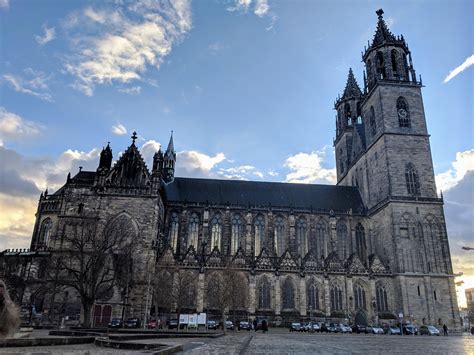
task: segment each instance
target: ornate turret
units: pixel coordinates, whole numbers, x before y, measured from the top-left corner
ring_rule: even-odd
[[[365,84],[365,91],[369,91],[374,87],[377,82],[382,80],[389,81],[401,81],[417,83],[416,78],[416,74],[412,64],[411,55],[406,42],[403,36],[395,36],[389,29],[383,17],[383,10],[379,9],[376,13],[378,17],[377,28],[373,38],[372,43],[368,43],[368,47],[364,48],[362,58],[366,65],[367,75],[367,80]],[[408,56],[409,62],[407,61]]]
[[[110,142],[108,142],[107,146],[103,149],[100,155],[99,167],[98,167],[97,171],[106,171],[110,170],[111,165],[113,157],[112,151],[110,147]]]
[[[342,96],[338,97],[335,103],[335,109],[337,110],[336,125],[336,139],[342,135],[347,129],[351,129],[357,121],[357,119],[360,115],[359,102],[363,99],[363,94],[353,74],[352,68],[350,68],[345,88]]]
[[[168,183],[174,180],[174,174],[176,158],[176,154],[174,149],[173,138],[173,132],[171,132],[171,135],[168,146],[164,154],[163,161],[163,182]]]

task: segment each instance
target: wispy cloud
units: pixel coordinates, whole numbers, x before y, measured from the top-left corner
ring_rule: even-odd
[[[116,9],[108,8],[98,9],[90,7],[70,15],[63,25],[71,32],[73,40],[73,53],[69,56],[65,65],[66,71],[75,76],[77,81],[71,86],[91,97],[96,85],[119,83],[128,83],[138,80],[142,80],[142,74],[147,71],[150,67],[159,68],[174,46],[192,28],[190,0],[176,0],[162,1],[150,0],[142,2],[124,2]],[[91,33],[84,32],[84,26],[88,29]]]
[[[36,71],[31,68],[28,68],[23,71],[24,75],[25,76],[21,76],[12,74],[7,74],[3,75],[3,81],[7,82],[13,89],[17,92],[28,94],[39,98],[45,101],[52,102],[53,99],[48,86],[48,82],[51,78],[51,76],[47,76],[44,72],[40,71]]]
[[[136,95],[140,94],[142,89],[141,86],[132,86],[134,87],[122,88],[118,89],[119,92],[125,93],[131,95]]]
[[[4,107],[0,107],[0,146],[2,146],[4,141],[20,141],[26,138],[30,138],[33,136],[39,135],[45,128],[40,124],[27,120],[16,114],[8,111]]]
[[[231,12],[243,13],[247,13],[251,11],[257,16],[261,18],[267,17],[270,18],[270,24],[266,28],[267,31],[273,29],[274,25],[278,18],[278,17],[271,9],[268,0],[234,0],[233,4],[227,7],[227,10]]]
[[[446,83],[448,82],[459,74],[467,69],[471,66],[474,65],[474,54],[469,57],[460,65],[451,71],[449,73],[446,77],[443,82]]]
[[[5,10],[9,9],[9,0],[0,0],[0,9],[7,9]]]
[[[55,39],[56,36],[54,27],[49,28],[45,25],[42,27],[44,31],[44,32],[43,36],[37,35],[35,35],[35,38],[38,44],[43,45]]]
[[[113,134],[118,135],[124,135],[128,132],[127,131],[126,127],[122,124],[118,123],[117,125],[112,126],[111,130]]]
[[[250,165],[243,165],[235,167],[227,168],[222,168],[216,173],[221,177],[226,179],[241,180],[251,180],[257,177],[261,180],[265,177],[262,172],[255,167]]]

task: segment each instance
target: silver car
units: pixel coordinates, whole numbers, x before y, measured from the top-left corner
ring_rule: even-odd
[[[435,327],[431,325],[424,325],[419,328],[419,334],[422,335],[434,335],[438,336],[440,335],[440,331]]]

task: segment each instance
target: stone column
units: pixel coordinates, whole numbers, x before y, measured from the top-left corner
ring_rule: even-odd
[[[329,222],[329,236],[330,242],[329,240],[330,246],[330,251],[333,252],[337,252],[337,243],[336,224],[336,218],[333,216],[331,216]],[[338,257],[342,259],[343,256],[341,255]]]
[[[348,315],[352,315],[351,320],[354,321],[354,315],[355,317],[354,310],[354,298],[353,281],[352,277],[346,277],[347,293],[347,300],[348,304],[347,305]]]
[[[205,279],[205,273],[200,273],[198,274],[197,291],[197,301],[196,303],[197,307],[197,311],[198,313],[203,312],[204,304],[204,299]]]
[[[257,303],[256,294],[256,276],[254,275],[250,275],[249,278],[249,288],[248,292],[249,292],[248,298],[249,296],[248,309],[248,313],[251,315],[255,314],[256,310]]]
[[[375,323],[378,323],[378,317],[376,299],[376,290],[375,279],[371,279],[369,280],[370,286],[370,291],[366,296],[366,302],[369,302],[368,308],[370,311],[370,316],[375,318]]]
[[[331,313],[330,295],[330,291],[329,282],[328,278],[324,278],[323,283],[324,290],[325,304],[325,308],[326,316],[329,317]]]
[[[294,250],[296,253],[298,250],[297,243],[295,235],[295,216],[292,214],[290,214],[289,219],[289,239],[288,244],[287,246],[289,250]]]
[[[276,276],[274,284],[275,304],[275,315],[278,316],[281,314],[281,295],[280,280],[279,276]]]
[[[300,305],[299,303],[300,315],[302,316],[306,316],[307,314],[307,297],[306,286],[306,282],[304,277],[301,277],[300,280],[300,288],[299,286],[300,292]]]

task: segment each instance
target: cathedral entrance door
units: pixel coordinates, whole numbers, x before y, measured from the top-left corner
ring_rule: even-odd
[[[355,318],[355,324],[358,325],[362,325],[367,326],[368,324],[367,315],[365,311],[364,310],[360,310],[356,313]]]

